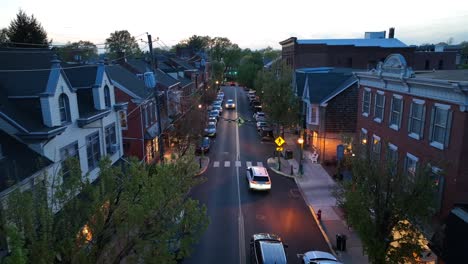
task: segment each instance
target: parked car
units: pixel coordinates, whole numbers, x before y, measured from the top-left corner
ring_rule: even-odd
[[[213,105],[213,110],[214,110],[218,111],[220,115],[221,115],[221,114],[223,110],[222,106],[220,105]]]
[[[196,153],[208,153],[210,149],[211,141],[209,137],[203,137],[199,143],[196,148]]]
[[[211,122],[216,124],[217,126],[217,121],[218,121],[216,117],[210,116],[209,115],[208,120],[209,124]]]
[[[261,128],[269,125],[270,124],[265,121],[258,121],[260,122],[256,122],[257,131],[260,131]]]
[[[211,110],[209,113],[209,118],[211,117],[215,117],[217,119],[219,118],[220,112],[216,110]]]
[[[266,120],[266,116],[264,112],[257,112],[255,113],[254,113],[253,117],[257,122],[261,121],[265,121]]]
[[[287,262],[286,256],[284,248],[289,247],[283,243],[280,237],[274,234],[263,233],[259,233],[253,235],[250,242],[250,249],[251,263],[261,264],[265,263],[286,264]]]
[[[216,137],[216,124],[212,122],[210,122],[205,129],[205,136],[214,137]]]
[[[302,256],[302,263],[307,264],[342,264],[342,263],[338,261],[336,257],[330,253],[326,252],[318,251],[311,251],[304,253]]]
[[[271,180],[268,173],[267,169],[265,167],[257,166],[252,166],[245,169],[247,170],[246,175],[250,190],[264,190],[269,191],[271,188]]]
[[[274,140],[273,129],[272,127],[267,125],[260,128],[258,132],[261,137],[261,140],[264,141],[272,141]]]
[[[236,107],[236,106],[233,100],[232,99],[228,99],[225,105],[226,109],[235,109]]]

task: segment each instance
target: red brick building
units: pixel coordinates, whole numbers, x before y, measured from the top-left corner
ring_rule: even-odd
[[[391,54],[376,70],[356,73],[359,84],[359,92],[357,126],[357,135],[361,143],[369,146],[371,155],[376,155],[381,159],[394,159],[400,168],[412,175],[417,169],[428,164],[432,167],[433,174],[438,184],[438,210],[435,216],[435,224],[440,226],[455,206],[461,204],[468,204],[468,71],[463,70],[453,71],[439,71],[421,74],[415,74],[409,67],[404,57],[399,54]]]

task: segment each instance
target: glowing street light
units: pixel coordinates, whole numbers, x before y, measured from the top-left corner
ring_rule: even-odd
[[[300,144],[300,154],[299,167],[299,171],[300,175],[303,175],[303,166],[302,162],[303,156],[303,146],[304,140],[302,136],[300,138],[299,137],[297,142]]]

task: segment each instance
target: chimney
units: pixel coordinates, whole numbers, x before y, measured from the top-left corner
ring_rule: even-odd
[[[392,26],[389,30],[389,34],[388,38],[392,38],[390,39],[394,38],[395,28],[393,27]]]

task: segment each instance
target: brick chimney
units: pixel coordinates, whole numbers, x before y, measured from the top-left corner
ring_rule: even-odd
[[[392,26],[389,30],[389,34],[388,38],[394,38],[395,30],[394,26],[393,28]]]

